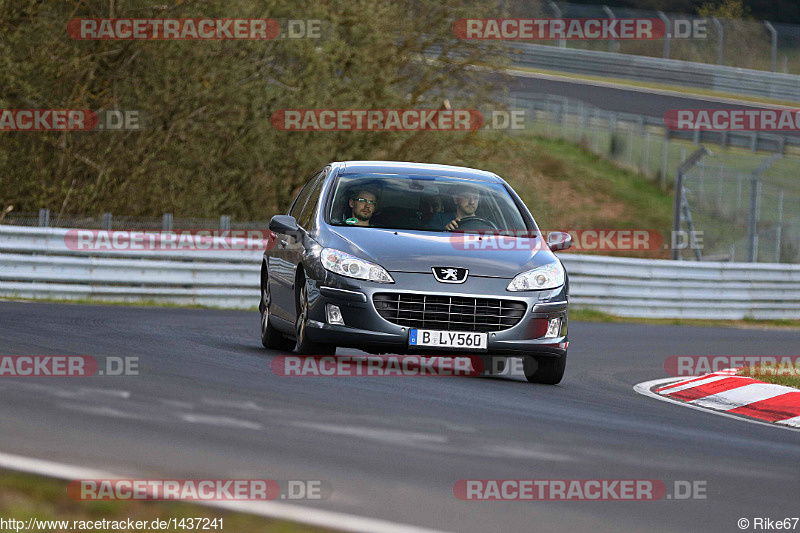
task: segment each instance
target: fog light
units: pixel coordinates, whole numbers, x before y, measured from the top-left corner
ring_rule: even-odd
[[[326,304],[326,308],[327,320],[329,324],[333,324],[344,325],[344,321],[339,307],[335,305],[331,304]]]
[[[559,318],[553,318],[548,321],[548,326],[547,331],[544,338],[553,338],[558,337],[560,333],[561,319]]]

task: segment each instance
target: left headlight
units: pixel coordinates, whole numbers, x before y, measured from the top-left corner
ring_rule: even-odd
[[[349,277],[381,283],[394,283],[393,279],[385,269],[379,265],[366,261],[349,254],[330,248],[324,248],[321,253],[321,261],[324,268],[334,273]]]
[[[565,273],[561,264],[557,262],[553,262],[519,274],[511,281],[507,288],[508,291],[519,291],[538,290],[553,289],[559,287],[565,283]]]

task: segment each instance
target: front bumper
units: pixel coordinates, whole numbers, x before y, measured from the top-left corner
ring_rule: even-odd
[[[463,284],[441,284],[429,274],[391,272],[395,284],[382,284],[346,278],[326,271],[321,281],[308,278],[309,316],[307,335],[311,341],[358,349],[373,353],[421,353],[443,355],[479,355],[489,353],[499,355],[537,355],[562,356],[567,352],[568,302],[566,287],[545,291],[511,292],[505,290],[510,280],[472,276]],[[379,314],[373,302],[373,294],[387,292],[514,300],[525,303],[526,309],[519,323],[507,329],[488,332],[488,349],[484,351],[408,347],[410,327],[392,323]],[[556,338],[543,338],[542,324],[552,318],[561,318],[561,330]],[[345,325],[328,324],[326,314],[326,304],[336,305],[340,309]]]

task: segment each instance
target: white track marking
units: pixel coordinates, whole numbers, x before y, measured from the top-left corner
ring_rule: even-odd
[[[690,408],[696,410],[741,421],[764,426],[795,431],[800,431],[800,427],[796,428],[789,426],[776,424],[734,415],[721,411],[717,411],[703,407],[701,407],[677,400],[652,392],[651,388],[680,380],[681,378],[673,377],[648,381],[634,385],[633,389],[639,394],[662,401]]]
[[[777,423],[795,427],[800,428],[800,416],[792,418],[783,420],[776,422]]]
[[[190,503],[237,512],[247,513],[274,519],[291,521],[314,526],[358,533],[448,533],[441,530],[436,530],[382,520],[276,502],[250,501],[195,501]],[[120,479],[131,477],[111,474],[92,469],[67,464],[15,455],[0,452],[0,468],[18,471],[70,481],[78,479]]]
[[[704,379],[700,379],[671,388],[662,392],[662,394],[671,394],[687,389],[695,387],[699,385],[710,383],[731,377],[731,376],[724,375],[722,376],[710,376]]]
[[[714,409],[726,411],[785,394],[789,392],[795,392],[798,390],[793,388],[763,383],[754,383],[752,384],[721,392],[691,401],[692,404],[709,407]]]
[[[446,436],[434,434],[372,428],[368,427],[354,426],[345,426],[319,423],[305,422],[295,422],[290,425],[316,430],[322,432],[331,434],[352,436],[366,439],[399,444],[407,444],[410,442],[423,443],[427,442],[446,443],[448,440]]]
[[[262,425],[257,423],[225,416],[221,416],[197,414],[185,414],[180,416],[181,420],[191,423],[203,424],[231,428],[239,428],[257,430],[263,429]]]

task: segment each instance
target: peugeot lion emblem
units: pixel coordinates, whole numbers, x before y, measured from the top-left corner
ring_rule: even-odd
[[[432,267],[433,274],[436,280],[443,283],[463,283],[466,281],[468,273],[468,269],[464,268],[448,267]]]

